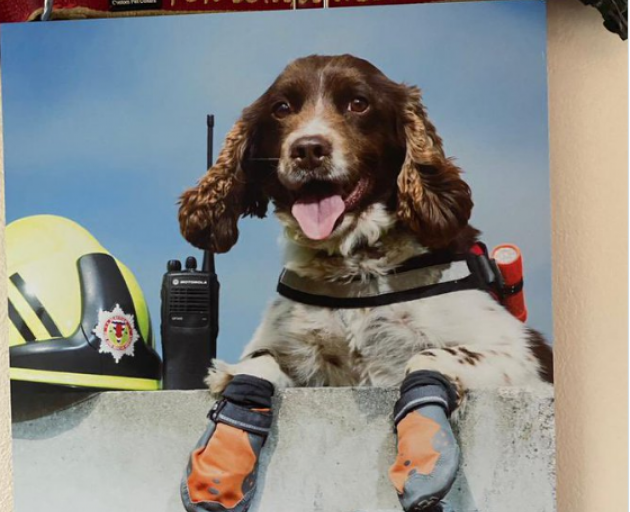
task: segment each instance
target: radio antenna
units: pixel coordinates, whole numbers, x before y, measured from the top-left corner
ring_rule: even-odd
[[[207,160],[206,169],[210,169],[213,163],[213,143],[214,121],[214,115],[207,115]],[[202,271],[211,273],[215,273],[215,267],[214,254],[207,250],[205,250],[203,256],[202,267]]]

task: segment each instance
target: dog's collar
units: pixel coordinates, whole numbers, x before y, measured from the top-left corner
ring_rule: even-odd
[[[344,283],[320,281],[301,276],[295,272],[285,268],[280,275],[277,291],[281,295],[291,300],[305,304],[330,308],[362,308],[380,306],[409,301],[465,290],[482,290],[497,295],[502,288],[501,276],[493,260],[489,259],[486,246],[478,241],[466,254],[459,254],[448,251],[442,251],[430,253],[410,259],[386,275],[374,276],[367,280],[355,280]]]

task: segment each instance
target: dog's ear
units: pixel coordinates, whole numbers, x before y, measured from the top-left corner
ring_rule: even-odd
[[[400,130],[406,147],[404,162],[397,179],[398,190],[397,217],[404,222],[416,233],[423,244],[430,248],[437,248],[447,246],[468,223],[473,205],[470,188],[461,178],[461,170],[449,159],[444,156],[442,142],[433,125],[428,119],[422,103],[420,90],[416,87],[405,86],[406,103],[401,116]]]
[[[265,217],[268,201],[260,189],[260,183],[249,182],[243,168],[252,138],[252,123],[245,120],[245,115],[235,123],[229,132],[215,163],[199,181],[196,186],[184,192],[179,200],[179,220],[181,233],[191,245],[217,253],[227,252],[237,241],[238,237],[237,221],[240,217],[248,215]]]

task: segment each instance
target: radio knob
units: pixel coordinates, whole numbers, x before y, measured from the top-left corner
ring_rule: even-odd
[[[169,260],[167,264],[167,271],[169,272],[173,272],[180,271],[182,267],[181,262],[178,260]]]
[[[195,257],[191,256],[190,256],[188,257],[187,257],[185,262],[185,266],[187,270],[192,271],[196,270],[197,266],[197,261]]]

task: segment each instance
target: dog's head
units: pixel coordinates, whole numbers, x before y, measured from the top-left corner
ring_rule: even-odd
[[[367,61],[348,55],[336,56],[309,56],[292,62],[261,97],[246,109],[228,134],[216,162],[194,188],[187,190],[181,197],[179,217],[182,234],[192,245],[215,252],[226,252],[236,243],[238,236],[237,221],[242,215],[265,216],[269,200],[273,201],[280,218],[303,238],[313,241],[334,239],[340,232],[349,230],[373,204],[380,203],[417,234],[418,239],[429,248],[445,247],[466,226],[472,209],[470,189],[460,176],[460,171],[444,154],[441,140],[426,115],[419,89],[394,82]]]

